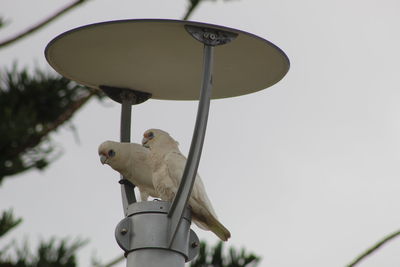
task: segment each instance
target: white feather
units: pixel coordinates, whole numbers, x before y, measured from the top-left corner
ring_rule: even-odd
[[[152,180],[152,174],[150,156],[150,151],[146,148],[139,144],[131,143],[122,143],[110,141],[106,141],[100,145],[98,150],[100,158],[107,164],[117,171],[125,178],[137,186],[140,192],[142,201],[147,200],[149,196],[156,197],[156,195]],[[109,156],[108,153],[112,149],[115,153],[114,157]]]
[[[181,153],[178,147],[178,143],[167,133],[161,130],[155,129],[151,129],[144,133],[143,143],[146,147],[132,143],[122,143],[107,141],[100,145],[99,150],[99,154],[102,162],[109,165],[138,187],[141,194],[142,201],[147,200],[148,196],[159,198],[165,201],[172,201],[177,193],[183,174],[187,159]],[[213,231],[220,239],[225,241],[230,237],[230,233],[217,219],[216,214],[206,193],[204,185],[198,173],[188,203],[192,210],[192,216],[193,220],[201,229]]]
[[[153,184],[157,195],[163,200],[168,201],[172,201],[179,187],[183,174],[187,159],[179,152],[178,143],[169,134],[161,130],[155,129],[150,129],[145,132],[144,137],[148,136],[151,131],[152,139],[145,139],[146,145],[150,149],[153,173]],[[230,236],[229,232],[217,219],[216,214],[208,197],[203,183],[199,175],[197,174],[190,198],[188,204],[192,209],[192,214],[193,220],[200,228],[213,231],[219,237],[223,240],[227,240]]]

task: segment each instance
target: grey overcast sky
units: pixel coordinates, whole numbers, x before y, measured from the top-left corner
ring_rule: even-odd
[[[212,101],[209,123],[202,159],[199,170],[219,218],[231,230],[232,238],[227,245],[246,248],[264,257],[260,266],[282,267],[293,266],[344,266],[365,249],[384,236],[400,228],[400,104],[400,33],[400,2],[396,0],[305,0],[299,1],[277,0],[206,1],[194,13],[191,20],[228,26],[256,34],[274,43],[286,52],[291,62],[291,69],[283,80],[269,89],[241,97]],[[16,214],[24,218],[24,223],[0,242],[0,248],[12,239],[22,240],[27,237],[33,246],[40,240],[52,237],[78,236],[90,239],[90,243],[79,252],[80,266],[88,266],[93,256],[108,261],[121,253],[114,239],[114,228],[123,216],[117,175],[110,167],[99,164],[97,146],[105,140],[118,140],[120,106],[110,101],[102,103],[93,100],[74,117],[72,122],[78,130],[79,140],[66,127],[52,136],[63,149],[64,155],[44,172],[33,171],[5,180],[0,189],[0,209],[14,208]],[[117,1],[93,0],[64,16],[36,34],[0,51],[1,66],[10,68],[15,60],[19,66],[40,67],[51,71],[42,52],[47,43],[58,34],[79,26],[108,20],[150,18],[180,19],[184,13],[187,1]],[[190,144],[197,103],[151,100],[133,109],[133,142],[139,142],[144,131],[149,128],[164,129],[180,142],[182,151],[186,154]],[[10,21],[10,25],[0,32],[1,40],[38,21],[69,2],[44,0],[32,1],[1,0],[0,13]],[[394,240],[362,263],[361,267],[400,266],[400,240]],[[217,241],[214,235],[194,228],[198,235],[212,243]]]

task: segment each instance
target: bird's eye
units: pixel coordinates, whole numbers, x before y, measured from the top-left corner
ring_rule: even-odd
[[[115,155],[115,151],[111,149],[111,150],[108,151],[108,156],[110,157],[114,157]]]
[[[148,139],[150,139],[154,138],[154,133],[153,132],[149,132],[147,135]]]

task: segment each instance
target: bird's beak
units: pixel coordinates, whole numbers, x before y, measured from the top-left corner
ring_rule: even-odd
[[[100,154],[100,160],[103,165],[107,163],[108,157],[103,154]]]
[[[143,146],[148,148],[149,146],[147,144],[149,140],[147,137],[144,137],[142,140],[142,144]]]

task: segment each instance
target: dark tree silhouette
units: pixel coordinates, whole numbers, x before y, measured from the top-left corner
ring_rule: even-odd
[[[199,255],[191,262],[190,267],[239,267],[254,266],[260,261],[260,257],[255,255],[252,253],[247,253],[244,248],[239,251],[232,247],[229,248],[229,254],[224,253],[224,243],[220,241],[214,247],[210,248],[208,246],[205,242],[200,242],[200,248]]]
[[[52,74],[46,74],[38,70],[32,75],[26,70],[18,70],[15,68],[10,71],[0,74],[0,105],[1,109],[0,116],[0,161],[0,184],[6,176],[15,175],[33,168],[39,169],[43,169],[58,156],[55,145],[51,142],[50,133],[55,131],[62,125],[72,117],[74,113],[78,110],[94,95],[101,97],[101,93],[75,83],[58,75]]]

